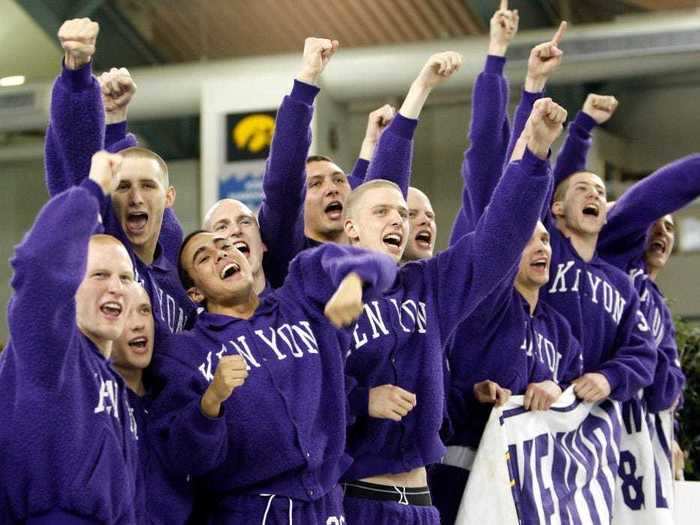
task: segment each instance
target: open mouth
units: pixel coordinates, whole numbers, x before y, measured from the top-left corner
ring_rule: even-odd
[[[335,220],[340,219],[342,216],[343,206],[341,202],[336,200],[331,202],[324,208],[324,212],[330,219]]]
[[[650,251],[662,255],[665,253],[667,244],[662,240],[660,239],[656,239],[651,242],[650,247]]]
[[[587,204],[583,209],[583,214],[589,216],[595,217],[595,218],[599,217],[600,213],[600,208],[595,204]]]
[[[148,338],[144,336],[140,336],[132,339],[128,341],[128,346],[132,349],[139,353],[145,352],[147,348]]]
[[[107,317],[111,319],[118,319],[122,312],[122,307],[118,302],[109,301],[100,306],[100,311]]]
[[[223,268],[220,273],[220,278],[223,280],[229,279],[239,272],[240,272],[240,266],[235,263],[230,263]]]
[[[388,247],[390,252],[394,253],[398,253],[400,251],[403,238],[401,234],[395,233],[391,233],[386,235],[382,239],[383,243]]]
[[[127,214],[126,228],[128,233],[137,234],[143,233],[149,218],[147,212],[131,212]]]
[[[427,249],[431,248],[432,238],[432,232],[425,230],[417,233],[415,237],[416,244],[421,247]]]
[[[540,258],[533,260],[530,264],[531,267],[541,271],[543,271],[547,269],[548,262],[548,258]]]
[[[250,253],[250,250],[248,244],[243,241],[237,241],[233,243],[234,247],[247,257],[249,257]]]

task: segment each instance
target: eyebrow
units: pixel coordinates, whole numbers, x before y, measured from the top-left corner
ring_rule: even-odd
[[[193,265],[194,263],[197,258],[202,252],[206,251],[207,247],[206,245],[202,245],[195,251],[192,257],[192,261]]]

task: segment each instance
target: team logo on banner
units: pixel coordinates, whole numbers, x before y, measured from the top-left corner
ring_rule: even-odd
[[[480,444],[461,504],[457,521],[458,525],[514,524],[611,524],[619,525],[672,524],[672,482],[669,444],[672,438],[669,413],[648,414],[642,400],[637,398],[624,403],[607,400],[600,403],[584,403],[576,399],[570,387],[562,396],[559,402],[546,412],[529,412],[522,407],[522,396],[515,396],[504,406],[493,410]]]

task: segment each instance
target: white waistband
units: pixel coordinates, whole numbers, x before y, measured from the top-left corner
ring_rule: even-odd
[[[470,447],[456,446],[448,446],[444,457],[443,458],[442,463],[450,466],[461,468],[465,470],[471,470],[476,454],[476,449]]]

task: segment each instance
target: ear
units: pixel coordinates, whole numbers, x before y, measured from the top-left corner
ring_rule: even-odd
[[[265,253],[269,250],[268,249],[265,243],[261,243],[262,247],[262,252]]]
[[[190,288],[186,292],[188,296],[194,303],[199,304],[205,299],[204,295],[201,292],[197,287],[194,286]]]
[[[175,186],[169,186],[167,190],[166,189],[166,194],[165,207],[168,208],[172,207],[174,205],[176,198],[176,191],[174,187]]]
[[[555,201],[552,203],[551,210],[552,214],[556,217],[560,217],[564,216],[564,209],[563,202],[561,201]]]
[[[346,235],[351,243],[359,241],[359,232],[357,227],[352,219],[346,219],[344,224],[344,228]]]

